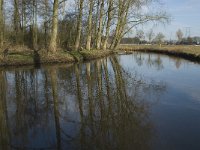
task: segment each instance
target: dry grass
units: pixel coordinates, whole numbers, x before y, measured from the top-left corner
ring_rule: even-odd
[[[190,45],[161,45],[163,46],[155,45],[121,45],[120,48],[120,50],[131,51],[140,51],[138,50],[145,51],[143,50],[147,51],[149,51],[147,50],[152,51],[152,50],[156,52],[157,51],[162,51],[171,53],[184,54],[182,53],[187,54],[193,55],[199,57],[200,57],[200,46]]]
[[[80,52],[83,57],[84,60],[92,60],[93,59],[105,57],[109,55],[113,54],[113,51],[109,50],[93,50],[87,51],[89,50],[84,50]]]
[[[40,53],[40,59],[41,63],[60,63],[73,62],[75,61],[72,55],[71,55],[67,52],[56,52],[58,53],[50,54],[52,53],[48,54],[44,53]]]
[[[177,56],[196,61],[200,62],[200,46],[196,46],[174,45],[162,45],[161,47],[158,45],[121,45],[119,49],[121,50],[128,51],[143,51],[147,52],[160,53]],[[52,54],[51,53],[47,54],[46,50],[41,50],[38,55],[39,63],[43,64],[54,63],[68,63],[85,60],[90,60],[107,56],[113,54],[113,51],[109,50],[91,50],[89,51],[85,50],[78,52],[74,51],[70,52],[65,52],[62,50],[60,50],[56,53]],[[10,48],[8,56],[4,58],[3,56],[3,52],[0,52],[0,66],[8,66],[27,65],[31,65],[35,64],[35,56],[34,51],[29,49],[26,47],[19,46],[15,46],[15,47]]]
[[[200,46],[190,45],[161,45],[163,46],[155,45],[121,45],[119,49],[127,52],[130,51],[137,51],[149,53],[156,53],[169,55],[182,58],[195,62],[200,63]]]
[[[79,52],[77,51],[67,52],[62,50],[58,50],[58,52],[54,53],[47,53],[47,51],[43,49],[43,50],[38,51],[38,54],[34,53],[34,51],[29,49],[26,47],[14,46],[16,47],[9,48],[9,51],[7,56],[5,57],[4,58],[3,53],[1,50],[0,55],[0,66],[15,66],[24,65],[43,64],[62,63],[68,63],[80,61],[85,60],[90,60],[98,58],[107,56],[114,52],[107,50],[106,51],[100,50],[93,50],[89,51],[85,50]]]

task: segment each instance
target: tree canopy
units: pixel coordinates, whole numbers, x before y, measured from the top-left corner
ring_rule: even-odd
[[[0,39],[1,47],[5,42],[9,43],[28,46],[34,50],[38,50],[44,48],[52,53],[56,52],[58,48],[62,48],[66,50],[93,49],[117,49],[120,42],[123,37],[137,26],[151,21],[155,22],[165,22],[169,21],[169,16],[164,12],[153,12],[148,9],[157,0],[95,0],[97,1],[89,0],[13,0],[8,0],[6,1],[0,0]]]

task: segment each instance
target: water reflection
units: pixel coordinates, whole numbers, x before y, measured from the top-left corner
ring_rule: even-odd
[[[156,55],[151,53],[145,54],[141,53],[137,52],[139,53],[133,53],[135,62],[136,62],[138,66],[143,66],[145,65],[149,67],[150,68],[154,68],[158,70],[159,72],[159,70],[163,70],[164,69],[163,60],[162,61],[161,56],[162,58],[166,58],[170,61],[168,62],[173,62],[175,67],[177,68],[175,69],[180,69],[180,68],[183,64],[184,63],[182,62],[187,63],[187,61],[182,61],[184,60],[183,59],[176,57],[170,57],[160,54],[156,54]]]
[[[141,54],[143,53],[134,53],[134,57],[137,64],[140,66],[144,65],[144,62],[148,67],[152,68],[150,67],[154,67],[158,70],[160,70],[164,69],[163,63],[161,57],[161,55],[160,54],[156,55],[156,56],[150,53],[149,53],[147,58],[146,55]]]
[[[4,72],[0,70],[0,149],[8,149],[8,145],[10,140],[8,124],[7,105],[6,102],[6,95],[7,83],[6,76],[5,72]]]
[[[165,91],[165,85],[161,84],[151,83],[151,86],[135,76],[130,76],[130,73],[123,68],[116,57],[99,60],[93,62],[82,64],[78,64],[71,66],[47,66],[40,69],[17,69],[10,71],[4,71],[0,70],[0,149],[82,149],[136,149],[145,150],[151,148],[151,139],[154,134],[153,129],[153,125],[149,117],[149,106],[147,102],[144,102],[144,93],[148,91],[157,93]],[[155,89],[153,84],[156,84]]]

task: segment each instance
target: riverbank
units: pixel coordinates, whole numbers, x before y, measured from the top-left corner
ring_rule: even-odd
[[[161,45],[163,46],[155,45],[120,45],[120,46],[119,50],[126,51],[126,53],[133,52],[131,51],[136,51],[150,53],[155,53],[164,54],[172,56],[179,57],[189,60],[194,61],[200,63],[200,46],[190,45]]]
[[[35,51],[29,49],[17,50],[13,49],[6,54],[6,56],[4,56],[3,52],[0,52],[0,66],[14,66],[31,65],[46,64],[67,63],[73,63],[82,61],[86,61],[95,59],[105,57],[109,55],[114,54],[114,52],[110,50],[91,50],[73,51],[69,52],[69,51],[58,50],[58,52],[54,53],[49,53],[47,54],[46,50],[42,50],[37,52],[33,52]],[[163,46],[155,45],[120,45],[119,51],[124,51],[128,54],[134,51],[144,52],[149,53],[156,53],[169,55],[179,57],[196,62],[200,63],[200,46],[196,46],[174,45],[173,46],[169,45],[161,45]]]
[[[42,50],[37,52],[35,52],[32,50],[26,50],[22,51],[11,51],[6,54],[6,55],[1,52],[0,55],[0,66],[16,66],[42,64],[64,63],[72,63],[87,60],[91,60],[107,56],[113,54],[113,51],[109,50],[92,50],[88,51],[88,50],[77,51],[75,52],[71,51],[71,52],[59,50],[58,52],[54,53],[48,53],[47,55],[46,51]]]

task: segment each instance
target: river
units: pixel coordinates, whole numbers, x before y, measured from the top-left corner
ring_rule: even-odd
[[[183,59],[156,54],[136,53],[128,55],[118,55],[83,63],[74,64],[42,66],[39,68],[29,66],[10,68],[0,68],[0,149],[4,150],[11,149],[71,149],[92,149],[105,150],[109,149],[120,150],[130,150],[134,149],[139,150],[199,150],[200,148],[200,74],[200,65]]]

